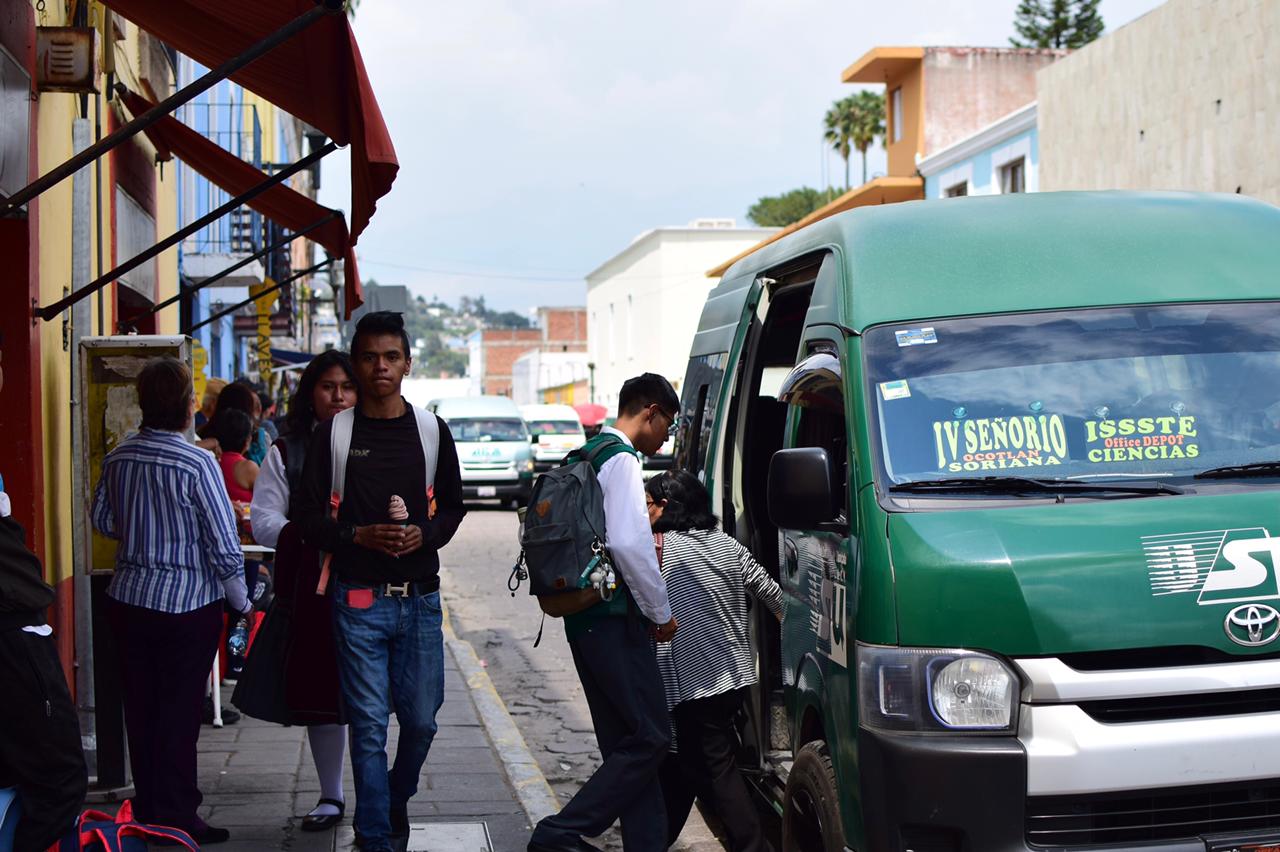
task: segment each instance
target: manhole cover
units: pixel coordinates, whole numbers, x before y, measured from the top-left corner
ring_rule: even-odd
[[[485,822],[426,822],[411,824],[406,852],[494,852]],[[355,850],[353,832],[350,826],[343,826],[336,839],[335,848],[339,850]]]

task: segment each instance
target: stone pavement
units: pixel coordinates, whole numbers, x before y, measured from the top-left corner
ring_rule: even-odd
[[[199,778],[204,797],[201,814],[210,824],[231,830],[231,842],[214,848],[227,852],[260,852],[265,849],[310,852],[351,849],[351,820],[354,804],[349,759],[346,772],[347,817],[336,831],[313,833],[300,832],[301,817],[315,805],[319,790],[303,727],[283,727],[245,718],[221,729],[203,726],[199,746]],[[484,852],[471,838],[484,835],[477,823],[485,823],[494,850],[513,852],[525,849],[530,829],[526,814],[494,748],[454,656],[467,648],[446,631],[445,702],[438,716],[439,729],[421,777],[419,791],[409,805],[410,822],[415,826],[409,849],[436,852]],[[393,755],[397,729],[393,717],[388,752]],[[431,823],[468,824],[431,830]]]

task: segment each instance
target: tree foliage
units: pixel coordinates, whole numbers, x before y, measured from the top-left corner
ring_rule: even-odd
[[[763,227],[784,227],[795,222],[834,199],[839,193],[833,188],[824,192],[808,187],[802,187],[776,196],[761,197],[748,211],[747,216],[755,225]]]
[[[849,162],[852,151],[856,150],[862,155],[862,183],[867,182],[867,152],[877,138],[883,143],[885,132],[885,107],[883,95],[869,90],[864,90],[835,102],[824,117],[824,138],[843,159],[845,167],[845,190],[850,187]]]
[[[1027,48],[1058,48],[1077,49],[1095,40],[1104,32],[1104,22],[1098,8],[1101,0],[1021,0],[1015,14],[1014,27],[1018,36],[1010,39],[1012,46]]]

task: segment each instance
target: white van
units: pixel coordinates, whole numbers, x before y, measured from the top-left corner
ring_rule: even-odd
[[[569,452],[583,445],[586,439],[585,433],[577,412],[571,406],[560,404],[521,405],[521,411],[531,437],[536,472],[543,472],[558,466]]]
[[[464,499],[496,499],[519,506],[527,503],[531,491],[534,468],[533,452],[528,431],[518,406],[510,398],[497,396],[475,396],[437,399],[428,403],[427,408],[443,419],[448,425],[456,444],[460,464]]]

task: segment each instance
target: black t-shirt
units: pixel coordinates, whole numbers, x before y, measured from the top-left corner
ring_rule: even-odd
[[[331,485],[330,422],[318,427],[312,438],[302,476],[302,495],[298,506],[304,539],[314,546],[334,554],[333,569],[343,580],[363,584],[397,583],[409,580],[438,585],[438,550],[452,538],[465,513],[462,502],[461,479],[455,444],[445,423],[437,417],[440,435],[434,490],[437,514],[429,521],[424,457],[414,414],[407,402],[403,416],[385,419],[369,418],[356,411],[346,470],[344,492],[336,522],[330,519],[328,501]],[[396,559],[351,543],[354,526],[392,522],[388,508],[393,494],[403,498],[411,523],[423,528],[424,547]]]

